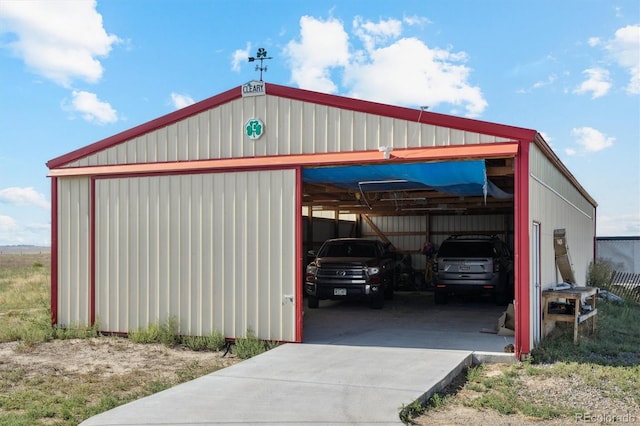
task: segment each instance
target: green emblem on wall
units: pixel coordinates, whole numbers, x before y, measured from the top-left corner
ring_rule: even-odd
[[[245,133],[250,139],[254,140],[259,139],[263,135],[264,131],[264,124],[260,119],[254,118],[247,121],[245,125]]]

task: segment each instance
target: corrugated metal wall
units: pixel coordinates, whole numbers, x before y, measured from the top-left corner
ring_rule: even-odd
[[[640,237],[598,237],[596,243],[596,257],[613,263],[614,267],[616,271],[636,274],[640,274]]]
[[[530,198],[529,206],[530,212],[530,220],[540,223],[541,241],[541,284],[545,289],[562,281],[556,267],[553,246],[553,229],[565,229],[570,256],[573,266],[574,274],[579,285],[584,285],[589,262],[593,259],[594,251],[595,217],[595,207],[584,197],[578,191],[541,152],[535,145],[531,145],[530,156],[530,178],[529,182]]]
[[[398,149],[405,148],[501,142],[507,140],[486,135],[346,110],[267,95],[254,97],[241,98],[105,150],[72,163],[67,167],[154,162],[198,160],[204,159],[250,157],[272,155],[303,154],[369,150],[377,150],[379,146],[391,145]],[[253,117],[259,117],[265,124],[265,135],[256,141],[244,137],[244,122]],[[416,121],[420,112],[416,111]]]
[[[427,216],[374,216],[370,218],[376,226],[393,244],[399,250],[405,252],[415,252],[412,256],[412,266],[416,269],[425,269],[425,257],[418,253],[428,236],[430,242],[437,247],[451,234],[468,233],[496,234],[508,243],[513,250],[513,215],[495,215],[470,216],[464,215],[429,215]],[[363,220],[363,235],[367,237],[377,237],[376,232]]]
[[[261,339],[295,341],[295,264],[295,176],[294,170],[277,171],[116,178],[96,180],[96,316],[102,330],[128,332],[173,317],[178,320],[181,333],[188,335],[206,335],[216,330],[228,337],[242,337],[250,329]]]
[[[63,327],[88,325],[90,321],[89,313],[90,271],[90,223],[89,219],[90,203],[90,178],[63,178],[58,180],[58,250],[59,254],[58,275],[58,325]]]

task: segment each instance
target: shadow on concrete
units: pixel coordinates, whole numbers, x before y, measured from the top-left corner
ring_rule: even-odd
[[[499,306],[487,299],[451,299],[447,305],[435,305],[432,292],[424,291],[416,292],[396,292],[394,299],[386,302],[382,310],[370,309],[366,302],[350,301],[320,301],[320,309],[304,309],[303,330],[303,343],[360,346],[397,347],[432,349],[464,350],[486,352],[504,352],[506,345],[513,344],[514,336],[500,336],[485,331],[496,329],[499,317],[506,310],[506,306]]]

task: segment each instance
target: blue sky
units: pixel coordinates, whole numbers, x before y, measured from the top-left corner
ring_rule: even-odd
[[[46,161],[260,77],[247,58],[263,47],[271,57],[262,79],[273,83],[415,108],[428,105],[428,110],[538,130],[598,204],[597,236],[640,236],[640,5],[637,0],[425,1],[236,1],[164,0],[56,1],[0,0],[0,245],[50,245],[50,183]]]

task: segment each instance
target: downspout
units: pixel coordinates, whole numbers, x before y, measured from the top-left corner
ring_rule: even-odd
[[[530,301],[531,294],[530,275],[530,236],[529,203],[529,147],[530,141],[523,140],[518,143],[519,147],[515,163],[514,227],[515,231],[514,241],[515,285],[515,330],[514,349],[516,357],[522,361],[522,356],[531,352],[531,324]]]

